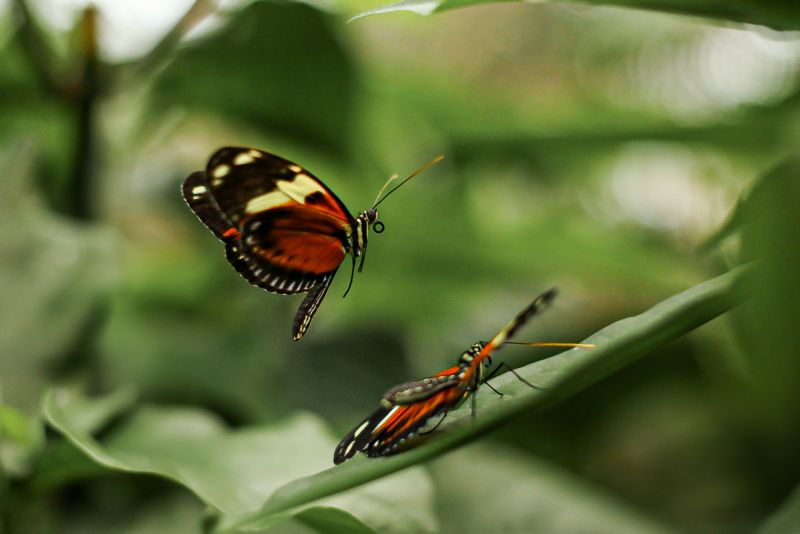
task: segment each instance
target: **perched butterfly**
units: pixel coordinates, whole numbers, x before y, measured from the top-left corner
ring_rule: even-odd
[[[491,364],[491,354],[505,343],[532,317],[547,307],[555,297],[556,289],[550,289],[539,296],[496,334],[490,341],[475,343],[461,355],[456,365],[427,378],[402,384],[389,389],[382,397],[380,407],[365,419],[340,442],[334,453],[334,464],[340,464],[362,450],[371,457],[393,454],[397,451],[435,416],[445,414],[474,393],[491,375],[485,377],[485,371]],[[523,343],[534,346],[591,347],[587,344],[557,343]],[[517,375],[518,378],[530,386],[535,387]]]
[[[296,313],[293,328],[293,340],[302,338],[347,253],[352,255],[354,272],[356,257],[361,257],[359,272],[363,269],[369,227],[373,227],[377,234],[383,231],[383,225],[378,219],[377,206],[404,183],[443,158],[439,156],[415,172],[381,198],[381,194],[395,177],[389,179],[372,207],[353,217],[340,199],[317,178],[299,165],[275,155],[257,149],[238,147],[224,147],[212,155],[205,171],[194,172],[183,182],[182,191],[185,201],[204,224],[224,243],[228,261],[250,283],[271,292],[283,294],[308,293]]]

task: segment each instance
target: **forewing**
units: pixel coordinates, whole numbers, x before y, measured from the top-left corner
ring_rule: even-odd
[[[419,380],[406,383],[395,386],[384,393],[383,398],[387,403],[398,405],[410,404],[425,400],[440,391],[450,387],[459,380],[459,373],[462,369],[458,366],[454,366],[439,373],[433,376]]]
[[[343,224],[352,224],[353,218],[340,199],[317,178],[300,166],[279,156],[255,149],[242,147],[226,147],[217,151],[209,160],[206,171],[211,193],[220,208],[234,225],[257,213],[281,207],[302,205],[309,210],[323,213]]]
[[[351,431],[345,436],[335,449],[333,461],[337,465],[352,457],[359,452],[365,449],[373,437],[373,432],[387,416],[391,414],[398,407],[388,407],[381,406],[361,422]]]
[[[211,193],[206,173],[198,170],[185,179],[182,185],[182,196],[192,210],[203,223],[220,239],[224,241],[230,237],[235,236],[238,232],[226,215],[221,210]]]

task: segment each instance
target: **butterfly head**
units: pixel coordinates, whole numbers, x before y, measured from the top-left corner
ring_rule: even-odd
[[[377,220],[378,216],[378,212],[376,208],[370,208],[365,210],[362,214],[366,219],[369,225],[374,224]]]
[[[363,211],[359,214],[359,218],[364,219],[368,227],[372,227],[376,233],[383,233],[385,226],[382,222],[378,220],[378,213],[377,208],[373,207]]]

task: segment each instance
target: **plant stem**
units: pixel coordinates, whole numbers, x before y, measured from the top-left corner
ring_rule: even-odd
[[[97,10],[92,5],[83,10],[79,24],[80,51],[82,62],[82,72],[74,94],[75,110],[75,152],[66,192],[66,212],[79,220],[91,220],[96,215],[93,211],[91,198],[93,189],[94,158],[96,152],[95,117],[97,100],[99,93],[98,73]]]
[[[141,77],[156,70],[165,63],[187,32],[193,28],[216,10],[216,5],[210,0],[195,0],[193,4],[175,24],[151,50],[136,62],[132,69],[131,75],[135,77]]]

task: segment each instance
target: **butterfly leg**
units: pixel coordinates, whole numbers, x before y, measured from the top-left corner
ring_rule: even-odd
[[[509,371],[518,379],[533,389],[542,390],[546,389],[539,386],[534,385],[523,378],[510,366],[506,362],[502,362],[482,381],[488,385],[488,381],[496,375],[501,368],[505,368]],[[490,386],[493,390],[497,392],[497,390]]]
[[[346,290],[342,298],[345,298],[351,289],[354,278],[355,268],[356,262],[355,255],[352,255],[352,264],[351,273],[348,285]]]
[[[420,431],[419,433],[420,435],[424,435],[429,434],[435,431],[441,424],[445,419],[449,412],[449,410],[446,410],[443,414],[439,421],[434,425],[434,427],[429,430],[425,431]]]
[[[504,394],[495,388],[489,383],[485,381],[484,380],[484,384],[487,386],[494,392],[501,397],[505,396],[504,395]]]

